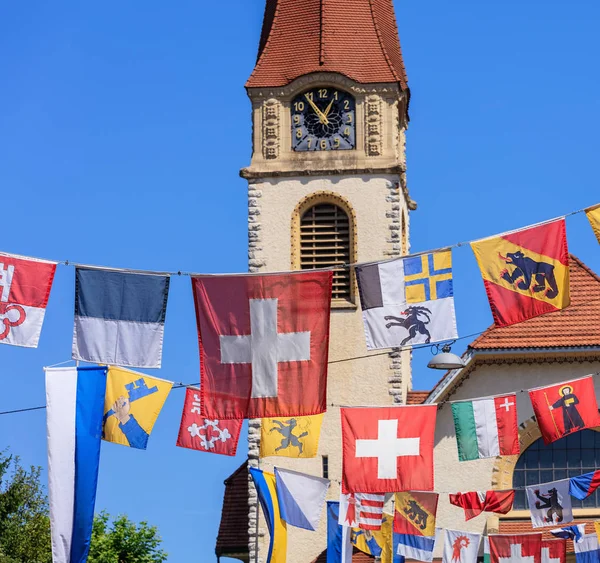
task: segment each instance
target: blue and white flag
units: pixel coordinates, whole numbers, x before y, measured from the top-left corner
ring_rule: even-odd
[[[327,501],[327,554],[326,563],[351,563],[353,550],[351,540],[352,529],[339,524],[339,502],[335,501]]]
[[[576,563],[600,563],[600,547],[598,542],[598,538],[596,534],[590,534],[588,535],[584,535],[582,541],[574,543],[574,547],[576,559]]]
[[[170,278],[168,276],[137,274],[81,268],[76,268],[75,317],[72,355],[73,359],[105,364],[133,367],[161,368],[164,326]]]
[[[585,524],[574,525],[550,530],[550,533],[554,536],[558,538],[566,539],[570,539],[577,543],[583,542],[583,537],[585,534]]]
[[[430,563],[433,561],[433,553],[435,545],[440,537],[442,530],[441,528],[435,528],[435,537],[429,537],[406,534],[395,534],[394,540],[394,544],[396,548],[396,554],[407,558]]]
[[[107,368],[103,367],[46,368],[47,437],[48,441],[48,482],[53,563],[80,563],[86,561],[90,545],[97,485]]]
[[[317,529],[322,509],[330,482],[329,480],[277,467],[274,469],[276,480],[276,489],[279,502],[281,518],[293,526],[313,531]]]

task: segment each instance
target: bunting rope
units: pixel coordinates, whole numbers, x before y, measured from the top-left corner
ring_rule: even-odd
[[[448,250],[465,246],[492,238],[513,234],[524,230],[549,224],[583,212],[595,206],[591,205],[565,214],[557,217],[511,230],[481,238],[461,242],[437,248],[386,259],[343,264],[328,267],[297,270],[285,270],[273,272],[216,273],[203,273],[179,271],[160,271],[141,269],[120,268],[79,263],[66,260],[52,262],[62,265],[88,269],[126,273],[149,275],[176,276],[186,276],[190,277],[203,276],[257,276],[274,275],[305,272],[328,271],[337,271],[370,264],[391,262],[400,258],[410,258]],[[45,261],[49,259],[10,253],[3,253],[18,258]]]

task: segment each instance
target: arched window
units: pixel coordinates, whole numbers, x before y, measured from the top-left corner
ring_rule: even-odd
[[[534,442],[519,458],[516,464],[513,475],[513,487],[521,487],[559,480],[600,469],[600,433],[592,430],[584,430],[570,435],[546,446],[541,438]],[[573,508],[589,508],[600,507],[600,493],[597,491],[581,502],[572,497]],[[528,509],[525,490],[517,490],[515,496],[514,509]]]
[[[294,269],[311,269],[344,265],[355,261],[354,250],[354,219],[349,205],[341,197],[328,193],[320,193],[306,198],[296,209],[292,223],[293,237],[292,259]],[[353,272],[345,267],[334,271],[332,294],[333,302],[353,302]]]

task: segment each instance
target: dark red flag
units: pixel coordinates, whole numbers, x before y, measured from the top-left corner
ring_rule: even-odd
[[[204,276],[192,278],[200,345],[202,411],[208,418],[232,419],[314,415],[326,411],[326,393],[332,272],[307,272],[253,276]]]
[[[529,393],[535,415],[545,444],[553,442],[569,434],[587,428],[600,426],[600,418],[595,393],[594,384],[592,376],[561,383],[556,385],[530,390]]]
[[[244,420],[223,420],[211,419],[201,415],[201,409],[200,390],[196,388],[187,388],[181,422],[176,446],[213,453],[231,456],[235,455],[242,426]]]

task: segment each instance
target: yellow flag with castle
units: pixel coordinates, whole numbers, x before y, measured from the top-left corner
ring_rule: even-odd
[[[146,449],[147,441],[158,416],[172,387],[172,382],[117,367],[110,366],[108,370],[104,408],[103,431],[103,440],[139,449]]]
[[[271,418],[262,418],[261,425],[260,457],[277,456],[297,458],[311,458],[316,457],[317,453],[323,414],[293,417]]]
[[[600,244],[600,204],[599,204],[586,209],[585,211],[587,218],[598,241]]]

